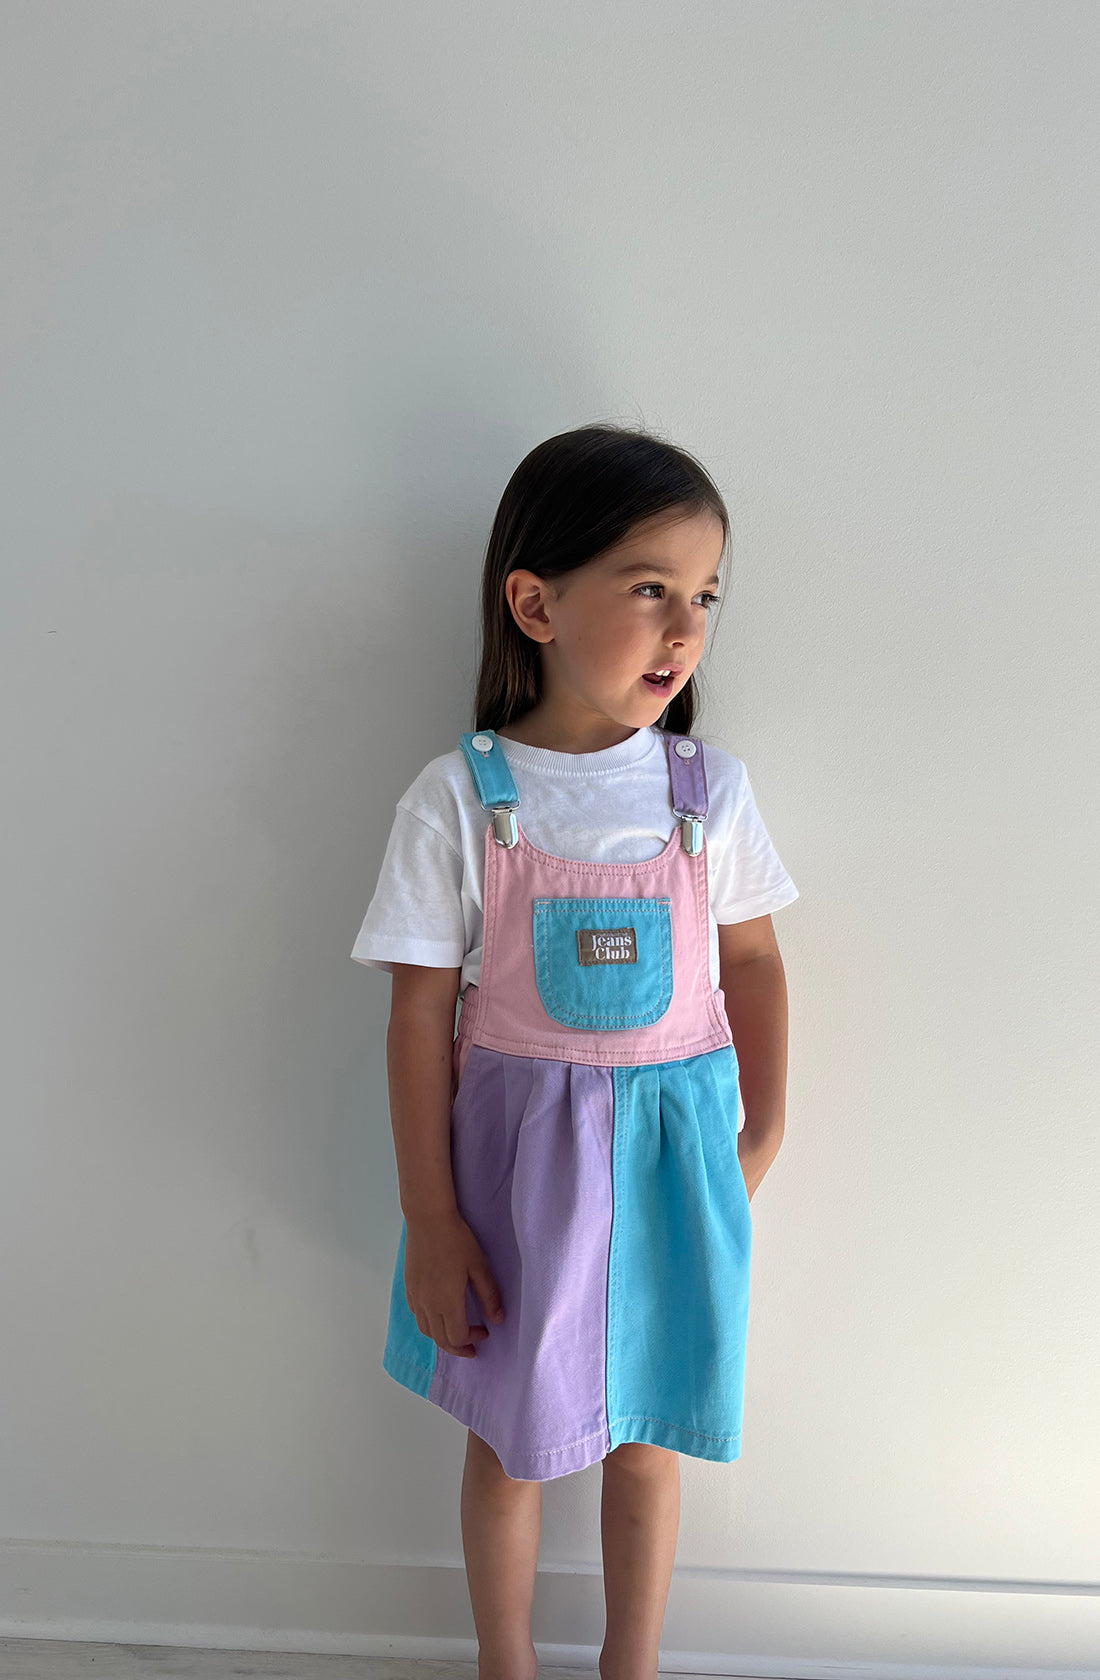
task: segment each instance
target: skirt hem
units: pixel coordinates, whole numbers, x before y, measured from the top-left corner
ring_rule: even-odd
[[[506,1474],[513,1480],[548,1481],[582,1470],[602,1460],[619,1445],[634,1442],[659,1446],[686,1456],[719,1463],[734,1462],[741,1456],[741,1435],[712,1435],[646,1415],[627,1415],[614,1419],[611,1425],[566,1446],[516,1455],[505,1443],[502,1425],[473,1400],[444,1378],[387,1347],[383,1357],[383,1370],[402,1386],[418,1394],[477,1434],[497,1455]],[[554,1458],[553,1468],[546,1470],[544,1460]]]

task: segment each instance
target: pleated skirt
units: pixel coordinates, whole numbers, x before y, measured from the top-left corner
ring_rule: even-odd
[[[407,1227],[403,1220],[393,1278],[383,1365],[390,1377],[459,1420],[492,1447],[510,1478],[545,1481],[585,1468],[625,1441],[646,1442],[709,1461],[729,1462],[741,1456],[752,1220],[738,1153],[738,1062],[732,1044],[686,1059],[636,1066],[588,1065],[517,1055],[469,1043],[451,1107],[451,1153],[457,1205],[482,1247],[503,1299],[504,1322],[492,1323],[471,1282],[466,1285],[467,1322],[489,1328],[472,1359],[448,1354],[420,1330],[406,1300],[404,1273]]]

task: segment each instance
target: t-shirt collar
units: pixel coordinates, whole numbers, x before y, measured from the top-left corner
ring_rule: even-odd
[[[597,751],[582,753],[568,753],[518,742],[502,736],[497,736],[509,764],[543,775],[562,777],[584,777],[610,772],[639,763],[661,746],[661,733],[653,726],[643,726],[621,742]]]

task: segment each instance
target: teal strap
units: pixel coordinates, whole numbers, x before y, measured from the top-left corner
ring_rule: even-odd
[[[507,808],[516,809],[519,805],[519,795],[499,737],[491,730],[463,732],[460,737],[460,744],[471,772],[480,802],[485,809]],[[482,742],[491,741],[491,749],[485,753],[473,745],[475,739]]]

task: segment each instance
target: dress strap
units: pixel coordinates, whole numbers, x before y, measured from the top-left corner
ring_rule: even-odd
[[[682,848],[691,856],[698,856],[702,849],[702,824],[708,814],[709,804],[702,740],[693,736],[673,733],[666,730],[665,735],[670,774],[673,811],[681,820]]]
[[[514,812],[520,802],[517,788],[499,738],[492,729],[475,732],[461,732],[460,744],[471,772],[480,803],[493,814],[494,839],[504,847],[514,847],[518,841],[518,829]]]

